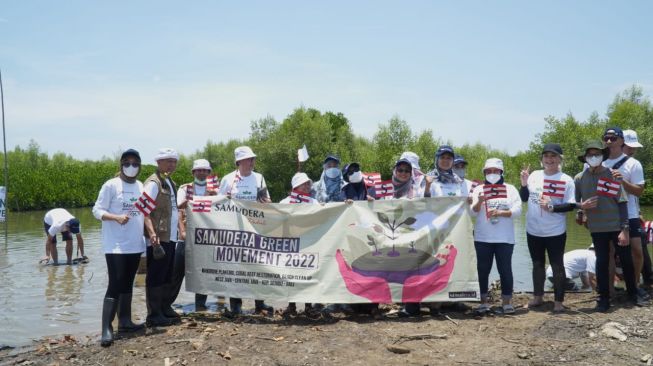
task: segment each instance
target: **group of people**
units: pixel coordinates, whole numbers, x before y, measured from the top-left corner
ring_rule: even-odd
[[[481,303],[475,311],[480,315],[490,312],[489,291],[489,275],[495,261],[500,276],[503,314],[515,313],[512,302],[513,288],[512,257],[515,240],[514,219],[521,214],[522,202],[527,202],[526,226],[528,246],[533,263],[534,295],[527,307],[535,307],[544,303],[544,282],[549,276],[554,286],[554,311],[564,311],[564,293],[568,282],[564,259],[566,236],[566,213],[578,209],[577,222],[587,227],[592,235],[595,264],[592,268],[599,297],[596,310],[607,311],[610,303],[611,259],[618,255],[630,300],[639,306],[647,304],[646,292],[637,287],[644,269],[646,282],[651,276],[649,259],[647,276],[642,244],[638,197],[643,193],[644,181],[641,164],[632,156],[640,145],[634,132],[613,127],[606,130],[601,141],[588,142],[579,158],[586,168],[573,178],[562,172],[563,152],[559,144],[550,143],[543,146],[540,161],[543,169],[530,172],[527,167],[521,172],[519,189],[505,182],[503,161],[496,158],[487,159],[482,170],[484,177],[483,182],[473,182],[465,178],[468,162],[449,146],[440,146],[435,153],[434,170],[422,172],[416,153],[406,152],[395,162],[392,172],[392,195],[385,199],[412,199],[447,196],[467,197],[470,212],[475,216],[474,236]],[[196,196],[222,195],[235,199],[271,203],[264,177],[255,171],[256,154],[246,145],[235,149],[235,170],[225,175],[220,182],[211,178],[212,168],[205,158],[194,161],[192,169],[194,181],[178,188],[170,176],[175,171],[179,157],[175,149],[163,148],[156,155],[157,170],[142,183],[137,178],[141,169],[141,156],[136,150],[130,149],[121,154],[119,175],[103,184],[93,210],[94,217],[102,221],[102,245],[105,255],[109,281],[103,304],[101,345],[107,346],[113,343],[112,321],[118,314],[118,332],[139,330],[145,325],[132,323],[131,308],[133,283],[142,252],[147,256],[146,298],[148,313],[146,320],[147,326],[165,326],[179,322],[179,316],[171,307],[179,293],[184,274],[185,206]],[[378,196],[373,184],[368,184],[360,163],[352,162],[342,165],[338,157],[329,154],[324,161],[321,176],[315,183],[306,173],[298,172],[292,177],[289,195],[279,203],[308,204],[375,200]],[[79,233],[79,222],[67,217],[53,221],[46,216],[49,249],[55,233],[52,228],[58,225],[73,233]],[[421,304],[409,303],[403,306],[400,316],[414,316],[420,314]],[[242,298],[229,298],[230,313],[242,313]],[[258,298],[255,302],[255,313],[272,313],[274,309]],[[205,307],[207,295],[196,293],[196,307]],[[373,313],[378,311],[378,304],[366,304],[357,308]],[[546,253],[551,265],[550,275],[545,272]],[[288,311],[296,312],[295,304],[290,304]]]

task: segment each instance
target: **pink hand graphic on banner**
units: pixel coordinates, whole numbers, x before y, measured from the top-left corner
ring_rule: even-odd
[[[404,283],[402,298],[402,302],[420,302],[426,297],[447,287],[450,278],[453,271],[455,259],[457,255],[457,249],[452,245],[445,246],[450,252],[445,255],[437,253],[436,257],[440,262],[447,261],[430,274],[413,276],[407,279]]]
[[[391,303],[392,299],[389,286],[385,279],[377,277],[369,277],[363,276],[353,271],[351,267],[346,262],[339,248],[336,252],[336,259],[338,263],[339,269],[347,288],[350,292],[359,296],[364,297],[375,303]]]

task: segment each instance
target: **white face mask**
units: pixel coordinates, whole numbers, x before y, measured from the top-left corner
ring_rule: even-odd
[[[586,162],[592,167],[595,167],[600,166],[603,160],[601,156],[594,156],[586,158]]]
[[[466,173],[466,169],[453,169],[453,172],[462,179],[464,179]]]
[[[501,177],[501,175],[499,174],[489,174],[485,175],[485,178],[489,183],[494,184],[495,184],[500,181]]]
[[[138,167],[134,167],[130,165],[130,166],[122,168],[123,174],[127,177],[131,178],[136,177],[139,171],[139,169]]]
[[[340,174],[340,169],[333,167],[335,168],[330,168],[326,169],[325,173],[328,178],[337,178]]]
[[[195,177],[194,182],[195,184],[200,185],[206,185],[206,179],[202,180],[200,180],[196,178]]]
[[[352,183],[360,183],[362,180],[362,174],[360,171],[356,171],[358,172],[355,172],[349,176],[349,182]]]

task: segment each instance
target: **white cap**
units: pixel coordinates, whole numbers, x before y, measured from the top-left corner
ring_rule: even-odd
[[[624,137],[624,144],[630,147],[643,147],[643,145],[638,141],[638,137],[636,131],[632,130],[625,130],[623,131]]]
[[[490,168],[496,168],[502,170],[500,171],[504,171],[504,166],[502,160],[497,158],[490,158],[486,160],[486,161],[483,168],[483,171]]]
[[[246,146],[241,146],[236,148],[234,152],[235,154],[235,161],[237,162],[241,160],[252,158],[256,156],[250,147]]]
[[[179,156],[177,152],[174,149],[170,148],[161,148],[155,157],[155,161],[157,161],[165,159],[172,159],[179,160]]]
[[[409,151],[405,151],[407,152],[402,153],[399,160],[404,159],[408,160],[411,164],[412,168],[415,169],[421,170],[420,166],[419,165],[419,156],[413,152]]]
[[[308,176],[306,173],[297,173],[292,177],[291,184],[293,189],[294,189],[300,186],[308,181],[312,181]]]
[[[198,160],[194,160],[192,170],[190,171],[200,170],[204,169],[205,170],[212,170],[210,164],[208,160],[204,159],[196,159]]]

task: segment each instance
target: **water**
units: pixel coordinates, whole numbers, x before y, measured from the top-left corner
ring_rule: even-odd
[[[43,230],[43,218],[45,211],[9,213],[8,243],[0,243],[0,317],[0,345],[20,346],[45,336],[59,336],[63,334],[99,334],[101,306],[107,283],[106,266],[100,243],[100,222],[92,216],[90,208],[69,210],[81,221],[86,253],[90,260],[88,264],[69,266],[43,266],[36,263],[45,253],[45,236]],[[531,290],[531,263],[526,242],[523,217],[517,224],[517,242],[513,258],[513,268],[516,290]],[[585,248],[592,242],[586,229],[573,223],[573,214],[568,214],[568,237],[566,250]],[[133,312],[135,320],[143,321],[146,313],[144,297],[144,276],[138,274],[134,291]],[[193,302],[194,295],[182,289],[178,303],[189,304]],[[64,245],[58,237],[59,259],[65,259]],[[653,217],[653,207],[646,207],[642,209],[647,218]],[[499,278],[495,269],[491,277]],[[0,228],[0,242],[4,232]]]

